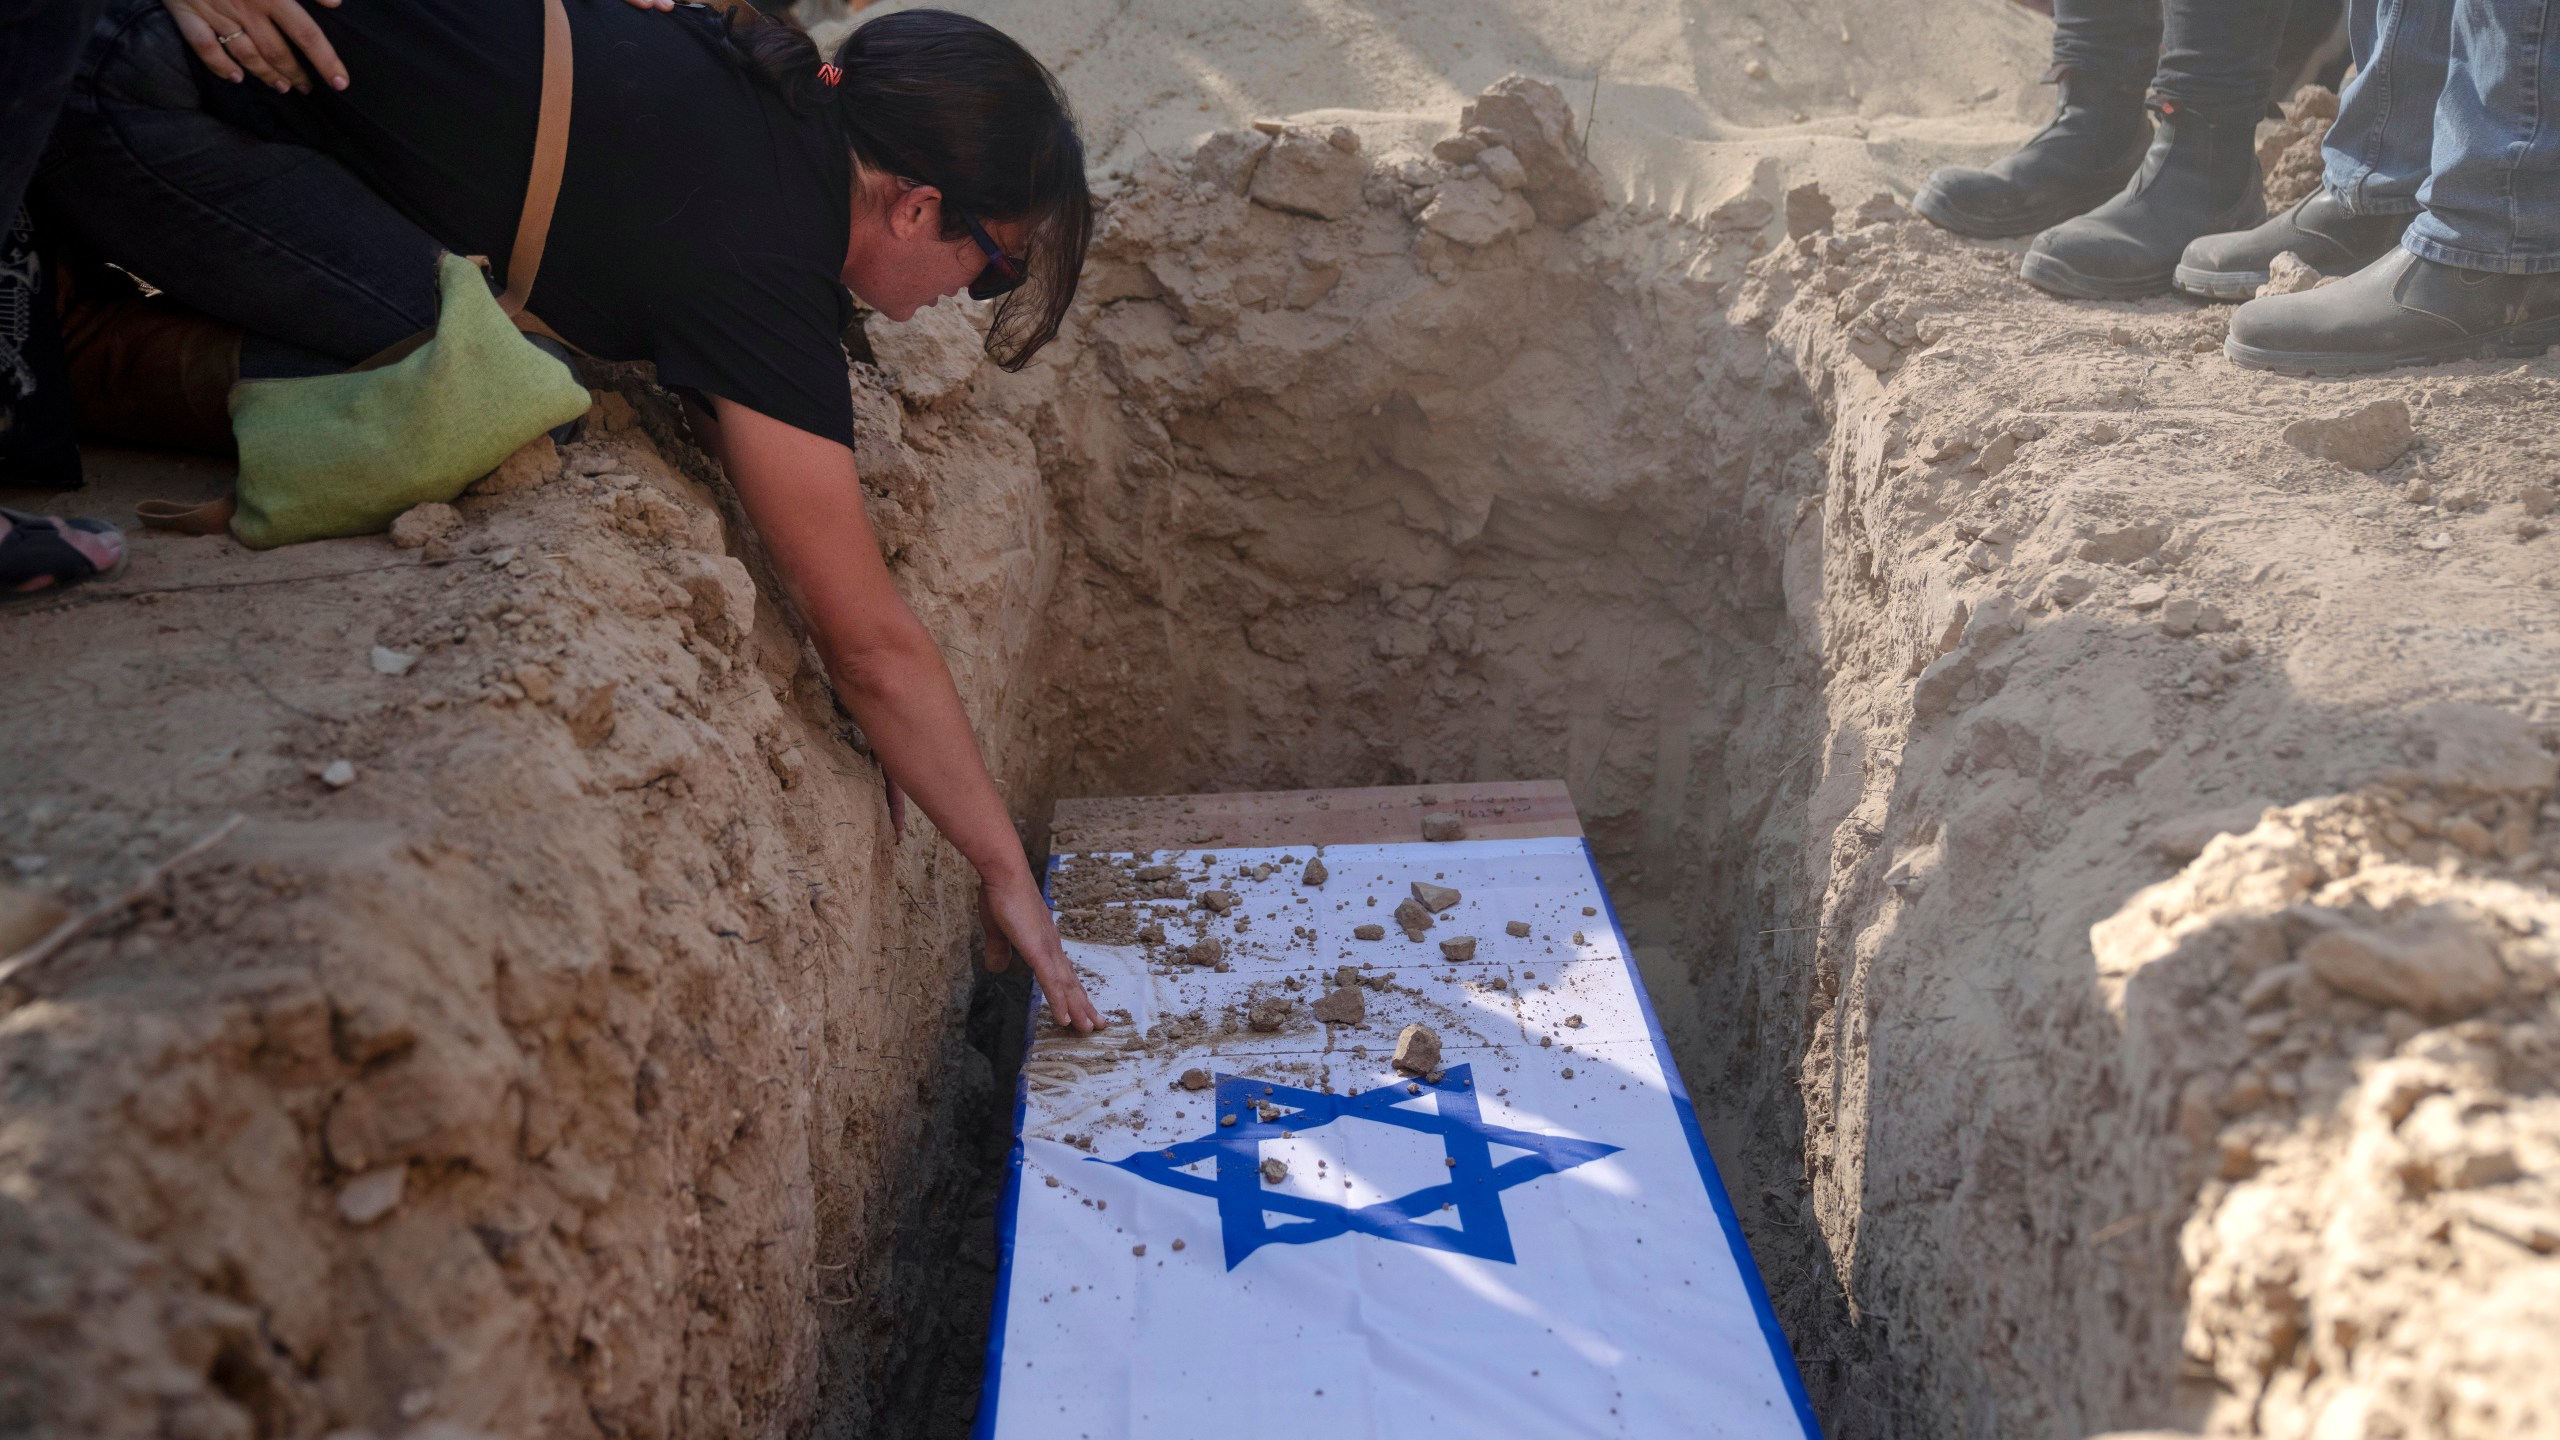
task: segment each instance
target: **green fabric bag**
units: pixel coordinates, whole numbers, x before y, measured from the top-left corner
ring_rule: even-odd
[[[245,545],[260,549],[317,539],[377,533],[411,505],[451,500],[522,445],[584,413],[592,402],[566,365],[527,341],[493,296],[477,266],[449,254],[440,262],[440,315],[433,335],[407,357],[381,368],[330,376],[240,383],[230,392],[229,407],[239,452],[238,504],[230,528]]]

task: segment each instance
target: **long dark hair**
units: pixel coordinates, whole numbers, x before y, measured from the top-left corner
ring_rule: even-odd
[[[1066,95],[1054,76],[1015,40],[980,19],[923,8],[889,13],[859,25],[832,57],[842,76],[832,88],[821,80],[818,48],[804,32],[739,5],[728,14],[729,41],[797,109],[834,108],[864,171],[931,184],[942,192],[944,239],[966,236],[960,218],[1025,224],[1026,282],[1000,300],[986,342],[987,353],[1007,370],[1018,370],[1056,335],[1076,290],[1093,225],[1081,142]]]

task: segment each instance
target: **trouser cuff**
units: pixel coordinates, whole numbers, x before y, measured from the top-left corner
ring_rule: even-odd
[[[2539,253],[2493,252],[2450,245],[2422,234],[2414,227],[2402,236],[2402,247],[2424,259],[2467,270],[2506,274],[2531,275],[2560,273],[2560,252]]]

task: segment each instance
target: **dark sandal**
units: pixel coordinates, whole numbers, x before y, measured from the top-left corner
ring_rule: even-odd
[[[0,606],[49,598],[78,583],[121,573],[129,558],[129,550],[119,529],[103,521],[83,518],[43,516],[0,508],[0,519],[6,519],[10,528],[0,536]],[[68,538],[74,532],[111,541],[116,559],[104,568]]]

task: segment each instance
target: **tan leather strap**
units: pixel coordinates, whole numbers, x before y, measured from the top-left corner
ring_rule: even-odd
[[[549,337],[575,353],[582,353],[526,309],[540,266],[565,167],[574,77],[573,37],[563,0],[544,0],[545,23],[541,87],[532,164],[499,304],[520,330]],[[433,325],[383,349],[351,368],[359,372],[385,367],[409,356],[434,335]]]
[[[227,530],[236,507],[235,497],[227,495],[216,500],[192,503],[163,500],[145,500],[136,504],[137,517],[145,527],[154,530],[197,536],[217,534]]]
[[[574,71],[571,28],[563,0],[544,0],[545,28],[541,91],[532,165],[499,305],[511,317],[523,313],[538,273],[563,174],[568,143]]]

